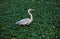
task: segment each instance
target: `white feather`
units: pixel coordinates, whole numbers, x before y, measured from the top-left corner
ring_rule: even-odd
[[[31,18],[26,18],[16,22],[16,24],[21,25],[28,25],[32,22],[33,18],[32,14],[29,12],[33,10],[34,9],[28,9],[28,14],[29,14]]]

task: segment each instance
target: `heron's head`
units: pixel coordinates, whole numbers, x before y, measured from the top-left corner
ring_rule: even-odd
[[[28,10],[29,12],[34,11],[33,9],[29,8]]]

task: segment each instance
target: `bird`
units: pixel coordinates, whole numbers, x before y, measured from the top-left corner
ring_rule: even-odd
[[[28,11],[29,16],[30,14],[30,18],[28,18],[22,19],[16,22],[16,25],[29,25],[33,20],[33,15],[32,17],[31,11],[35,11],[33,9],[29,8]]]

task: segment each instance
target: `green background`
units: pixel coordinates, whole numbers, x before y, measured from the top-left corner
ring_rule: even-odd
[[[0,39],[60,39],[60,29],[59,31],[60,27],[60,0],[0,0]],[[24,18],[28,18],[29,16],[27,13],[27,11],[29,8],[33,8],[34,9],[34,13],[33,11],[32,14],[34,18],[33,22],[28,26],[20,26],[14,24],[19,20],[20,20]]]

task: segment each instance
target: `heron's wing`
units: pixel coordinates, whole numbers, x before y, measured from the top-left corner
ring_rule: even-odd
[[[23,19],[17,22],[21,25],[24,25],[28,23],[29,21],[28,17],[27,19]]]

